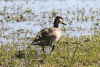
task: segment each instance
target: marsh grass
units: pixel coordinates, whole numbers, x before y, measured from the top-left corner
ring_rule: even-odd
[[[18,67],[24,66],[29,67],[34,66],[39,67],[37,66],[45,67],[49,66],[54,67],[76,67],[91,66],[91,67],[95,66],[99,67],[100,65],[100,37],[99,35],[93,35],[89,36],[84,36],[78,37],[80,38],[74,37],[72,38],[68,36],[66,38],[65,36],[60,39],[57,43],[56,49],[52,52],[47,53],[49,54],[44,54],[42,53],[37,55],[36,51],[37,52],[41,52],[42,51],[37,51],[35,48],[30,46],[31,47],[20,51],[17,49],[15,48],[18,46],[14,47],[12,45],[6,44],[1,44],[0,49],[0,66],[8,67],[9,66],[15,67],[16,66],[20,66]],[[23,44],[25,44],[24,42]],[[40,48],[39,46],[38,48]],[[50,48],[49,46],[48,48]]]

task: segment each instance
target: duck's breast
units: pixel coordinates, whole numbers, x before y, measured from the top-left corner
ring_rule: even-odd
[[[56,41],[58,41],[60,39],[61,35],[61,29],[60,28],[56,28],[58,29],[54,29],[56,30],[54,31],[56,35]]]

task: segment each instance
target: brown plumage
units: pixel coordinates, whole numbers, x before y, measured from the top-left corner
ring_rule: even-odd
[[[65,25],[66,25],[64,22],[63,18],[61,16],[57,16],[54,21],[54,26],[50,28],[46,28],[41,30],[37,35],[35,39],[31,44],[32,45],[37,45],[42,46],[43,50],[44,53],[44,46],[48,46],[48,45],[52,46],[52,51],[53,51],[55,47],[55,43],[58,41],[61,36],[61,29],[59,27],[59,23],[61,23]]]

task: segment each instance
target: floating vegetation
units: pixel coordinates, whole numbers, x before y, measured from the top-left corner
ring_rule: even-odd
[[[27,10],[29,9],[26,10],[27,13],[31,13],[32,10],[31,9]]]
[[[96,22],[95,25],[98,26],[99,24],[99,22]]]
[[[85,21],[89,20],[88,19],[87,15],[86,17],[85,15]]]
[[[84,21],[84,14],[82,12],[82,21]]]
[[[89,12],[91,12],[91,9],[93,8],[89,8]]]
[[[21,14],[20,15],[20,20],[21,18],[24,22],[26,20],[24,16]]]
[[[3,22],[3,19],[1,18],[0,22]]]
[[[56,15],[59,11],[57,9],[56,11],[52,11],[52,16],[55,17],[56,17]]]
[[[17,19],[17,22],[20,22],[19,16]]]
[[[67,30],[63,25],[62,30],[63,31],[65,32]]]
[[[68,11],[67,9],[68,15],[70,13],[69,9]]]
[[[95,20],[94,19],[94,15],[91,16],[91,21]]]

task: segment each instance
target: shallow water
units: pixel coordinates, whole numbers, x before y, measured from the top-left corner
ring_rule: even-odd
[[[17,42],[19,38],[23,38],[22,41],[23,41],[25,36],[28,37],[35,37],[38,31],[39,31],[44,28],[48,27],[52,27],[54,18],[58,15],[64,17],[64,21],[68,24],[65,26],[66,30],[65,32],[62,32],[62,35],[70,34],[71,37],[74,36],[88,35],[95,34],[94,31],[94,30],[98,32],[100,29],[100,23],[99,25],[100,19],[100,7],[99,5],[100,1],[96,0],[88,0],[90,1],[84,0],[51,0],[39,0],[19,1],[15,1],[11,0],[13,1],[0,1],[0,31],[1,29],[0,36],[0,43],[6,44],[6,43],[10,42],[11,45],[14,39],[14,42]],[[25,18],[26,20],[23,21],[23,20],[19,18],[21,13]],[[16,17],[20,19],[20,21],[17,21]],[[63,27],[63,25],[60,25],[61,30]],[[31,40],[27,40],[30,42],[31,42]],[[29,10],[30,10],[30,12],[26,11]],[[5,37],[8,36],[8,39]],[[90,17],[94,16],[93,17],[93,18]],[[18,31],[19,29],[20,33]],[[14,18],[16,19],[11,19]],[[3,19],[3,23],[2,21]],[[22,33],[21,31],[22,29]],[[20,42],[19,44],[21,44]]]

